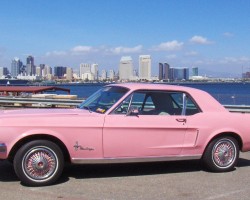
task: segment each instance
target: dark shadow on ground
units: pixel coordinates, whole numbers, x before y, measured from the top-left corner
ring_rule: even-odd
[[[70,165],[65,168],[63,176],[72,177],[79,179],[97,178],[116,177],[135,176],[148,175],[159,174],[180,173],[198,171],[202,170],[202,166],[199,161],[173,161],[169,162],[146,163],[121,164],[116,164],[94,165]]]
[[[62,177],[65,178],[73,177],[77,179],[101,178],[116,177],[136,176],[160,174],[165,174],[180,173],[191,172],[204,171],[208,172],[200,160],[193,160],[189,161],[175,161],[167,162],[145,163],[119,164],[92,165],[68,165],[66,166]],[[250,160],[242,158],[240,158],[236,167],[250,167]]]
[[[13,165],[7,161],[0,161],[0,181],[5,182],[10,182],[17,181],[19,180],[15,173]]]
[[[13,165],[10,162],[6,161],[0,161],[0,182],[20,182],[20,184],[22,184],[17,176],[16,176]],[[66,177],[62,177],[63,178],[59,178],[61,179],[55,183],[58,184],[66,182],[70,179]]]
[[[250,160],[248,159],[243,158],[239,158],[239,160],[237,164],[237,167],[249,167],[250,165]]]
[[[115,164],[93,165],[66,165],[63,173],[59,181],[55,184],[60,184],[68,181],[70,176],[71,177],[78,179],[106,178],[111,177],[118,177],[135,176],[164,174],[181,173],[189,172],[206,171],[206,169],[202,166],[201,161],[197,160],[191,161],[175,161],[167,162],[145,163],[121,164]],[[15,174],[14,169],[12,164],[6,161],[0,161],[0,181],[5,182],[15,182],[20,180],[18,178]],[[239,158],[239,163],[238,161],[237,167],[250,167],[250,160],[242,158]]]
[[[19,180],[14,171],[13,165],[7,161],[0,161],[0,181],[5,182],[10,182],[17,181]]]

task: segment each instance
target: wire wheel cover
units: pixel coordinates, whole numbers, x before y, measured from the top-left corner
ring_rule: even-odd
[[[53,175],[56,171],[58,167],[58,159],[55,153],[50,148],[46,147],[35,147],[26,153],[22,161],[22,165],[24,173],[26,174],[29,179],[40,181],[43,181],[53,176]]]
[[[214,163],[217,167],[224,168],[230,167],[234,162],[236,157],[236,147],[234,143],[230,140],[226,139],[221,139],[223,140],[220,140],[214,145],[212,153],[212,158]]]

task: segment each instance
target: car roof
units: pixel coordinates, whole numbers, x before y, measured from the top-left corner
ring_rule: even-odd
[[[190,87],[181,86],[166,84],[150,83],[119,83],[117,84],[112,84],[110,85],[116,86],[125,87],[132,90],[146,89],[151,90],[151,89],[153,90],[157,89],[156,90],[174,90],[179,91],[183,89],[185,92],[188,88],[188,90],[198,90]]]
[[[202,110],[202,111],[211,112],[218,112],[216,111],[224,112],[228,112],[220,103],[209,94],[206,92],[202,90],[190,87],[173,85],[168,84],[148,83],[120,83],[116,84],[112,84],[108,86],[116,86],[128,88],[128,89],[133,91],[140,90],[161,90],[174,91],[178,91],[187,93],[192,97]]]

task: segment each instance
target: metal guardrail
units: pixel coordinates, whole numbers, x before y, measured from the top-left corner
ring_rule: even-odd
[[[231,112],[246,113],[250,113],[250,106],[248,105],[222,105]]]
[[[75,107],[79,105],[83,100],[79,100],[61,99],[53,99],[35,98],[30,98],[12,97],[0,97],[0,106],[5,107]]]
[[[37,107],[41,108],[46,107],[76,107],[84,100],[80,100],[60,99],[56,99],[36,98],[31,98],[13,97],[0,97],[0,107]],[[250,105],[225,105],[223,106],[231,112],[250,113]]]

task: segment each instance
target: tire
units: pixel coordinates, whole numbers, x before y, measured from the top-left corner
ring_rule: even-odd
[[[226,172],[231,171],[234,169],[239,157],[239,145],[236,139],[232,137],[228,136],[223,136],[225,137],[220,137],[215,139],[211,141],[207,147],[203,156],[203,161],[208,170],[215,172]]]
[[[43,186],[50,185],[57,181],[61,175],[64,167],[64,159],[63,154],[60,148],[54,143],[50,141],[44,140],[34,140],[22,146],[17,152],[14,158],[14,168],[17,175],[20,179],[23,184],[29,186]]]

